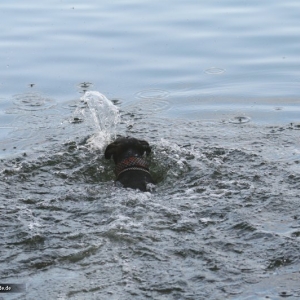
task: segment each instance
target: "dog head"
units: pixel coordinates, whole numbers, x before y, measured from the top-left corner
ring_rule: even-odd
[[[124,159],[128,157],[133,157],[131,156],[139,157],[143,156],[144,152],[146,152],[146,155],[150,155],[151,149],[148,143],[148,142],[134,138],[130,137],[119,137],[112,143],[108,145],[105,151],[105,158],[110,159],[112,155],[115,163],[116,164],[117,164]]]

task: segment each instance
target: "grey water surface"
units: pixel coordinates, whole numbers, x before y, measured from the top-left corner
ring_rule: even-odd
[[[300,83],[300,5],[298,1],[149,1],[121,0],[117,1],[17,0],[0,3],[0,211],[1,215],[0,264],[0,283],[25,284],[24,293],[0,293],[0,299],[300,299],[300,213],[299,206],[300,184]],[[114,186],[113,162],[103,159],[103,149],[118,135],[129,135],[147,140],[152,147],[152,155],[148,158],[152,175],[158,183],[155,191],[143,193]]]

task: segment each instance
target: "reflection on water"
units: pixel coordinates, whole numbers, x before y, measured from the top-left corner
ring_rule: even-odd
[[[296,299],[300,294],[295,281],[299,282],[299,231],[298,196],[300,177],[299,170],[300,152],[298,124],[265,125],[249,122],[240,124],[164,118],[159,113],[143,113],[144,102],[132,107],[116,107],[103,95],[97,92],[88,92],[83,98],[55,108],[58,112],[52,115],[53,109],[33,111],[29,114],[26,108],[16,116],[17,130],[11,134],[11,146],[23,149],[12,157],[2,157],[0,164],[0,206],[5,233],[0,241],[2,252],[1,275],[7,282],[26,283],[26,296],[35,299],[73,298],[78,299],[94,298],[127,299],[246,299],[250,296],[277,298],[287,293]],[[147,194],[114,186],[114,164],[104,159],[102,150],[109,141],[98,139],[99,134],[113,140],[115,132],[122,135],[130,135],[147,140],[152,147],[150,170],[158,183],[156,192]],[[21,140],[21,128],[30,134]],[[81,122],[70,122],[76,118],[81,118]],[[284,286],[276,284],[284,280]],[[52,116],[47,122],[46,116]]]
[[[0,70],[0,84],[2,95],[9,97],[13,94],[24,92],[24,88],[37,89],[57,99],[71,99],[78,89],[83,92],[88,91],[92,82],[95,90],[100,90],[111,98],[121,97],[129,101],[140,91],[152,89],[169,91],[172,95],[178,91],[178,86],[188,86],[193,96],[210,94],[220,96],[247,97],[297,97],[299,93],[299,51],[298,34],[300,26],[299,17],[300,5],[293,0],[265,2],[253,1],[249,2],[221,1],[204,2],[187,0],[173,2],[171,9],[169,3],[160,1],[116,1],[105,3],[94,0],[88,0],[84,4],[77,0],[71,5],[64,1],[52,0],[39,3],[35,0],[26,0],[26,7],[23,0],[1,3],[2,21],[2,32],[0,39],[3,50],[0,55],[3,66]]]

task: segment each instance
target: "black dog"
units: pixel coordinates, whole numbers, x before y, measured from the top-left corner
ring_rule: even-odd
[[[148,142],[129,137],[119,137],[112,143],[108,145],[105,151],[105,158],[110,159],[112,155],[116,166],[115,169],[116,181],[119,181],[125,188],[129,188],[138,189],[142,191],[146,191],[148,183],[154,184],[154,181],[149,172],[148,164],[143,158],[144,151],[148,156],[152,152]]]

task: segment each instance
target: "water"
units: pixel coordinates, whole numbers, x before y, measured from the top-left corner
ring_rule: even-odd
[[[300,295],[299,240],[300,233],[299,192],[300,133],[299,106],[299,4],[295,1],[245,1],[175,2],[169,3],[155,2],[116,1],[109,3],[52,0],[45,3],[31,1],[0,4],[1,23],[0,110],[0,154],[1,268],[0,283],[25,283],[27,292],[20,294],[1,294],[0,299],[297,299]],[[158,183],[155,192],[147,194],[114,186],[113,162],[103,159],[103,149],[118,135],[128,135],[147,140],[153,148],[149,160],[151,173]]]
[[[119,106],[119,113],[103,95],[90,91],[82,99],[71,103],[65,108],[70,114],[53,115],[47,123],[44,116],[51,116],[52,108],[35,111],[35,118],[28,118],[23,124],[25,132],[29,132],[25,142],[10,141],[12,157],[1,160],[1,202],[3,237],[1,241],[2,255],[2,278],[10,282],[25,283],[27,287],[26,295],[30,298],[89,299],[224,299],[255,299],[269,297],[279,299],[287,293],[295,300],[299,295],[299,211],[298,207],[299,177],[299,125],[294,124],[266,126],[250,122],[219,122],[166,119],[149,115],[149,111],[144,112],[143,107],[133,107],[128,111]],[[158,181],[156,193],[143,193],[114,186],[113,163],[104,159],[103,148],[107,143],[106,139],[115,138],[116,127],[119,134],[141,137],[146,138],[153,147],[150,163],[153,177]],[[28,149],[19,149],[18,142]],[[22,299],[22,296],[16,296],[11,299]],[[106,118],[102,119],[104,109]]]

